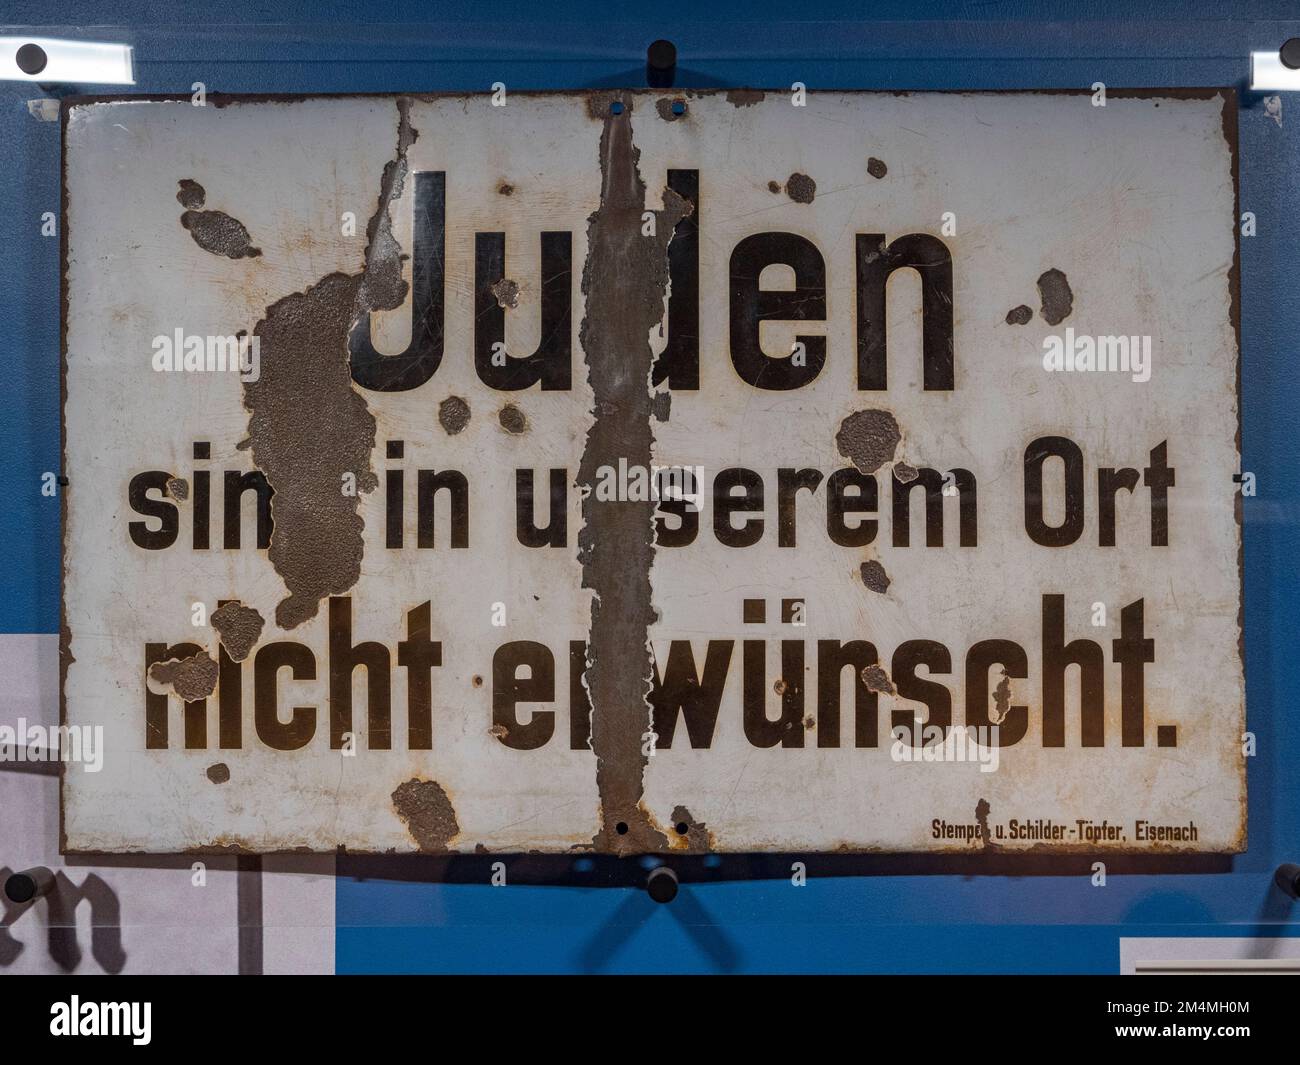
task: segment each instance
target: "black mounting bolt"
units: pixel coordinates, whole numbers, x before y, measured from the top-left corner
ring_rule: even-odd
[[[658,903],[667,903],[672,901],[678,893],[678,882],[676,874],[669,868],[661,866],[656,868],[650,873],[646,883],[646,889],[651,898]]]
[[[1291,38],[1282,45],[1279,51],[1279,57],[1283,65],[1290,69],[1300,69],[1300,38]]]
[[[24,74],[35,76],[45,69],[48,59],[44,49],[34,43],[28,43],[21,46],[17,51],[15,58],[16,64]]]
[[[647,84],[653,88],[662,88],[671,87],[674,81],[677,58],[675,46],[669,40],[659,39],[650,44],[647,50]]]
[[[1275,872],[1274,880],[1278,887],[1292,899],[1300,898],[1300,864],[1292,863],[1282,863]]]
[[[26,903],[50,892],[54,885],[54,874],[46,867],[34,867],[29,869],[13,873],[5,881],[4,890],[6,897],[12,902],[18,904]]]

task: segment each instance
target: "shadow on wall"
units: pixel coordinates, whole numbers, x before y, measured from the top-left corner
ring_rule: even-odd
[[[847,853],[779,854],[695,854],[676,852],[646,856],[506,854],[444,855],[337,855],[336,873],[339,877],[416,882],[480,884],[491,882],[494,863],[508,862],[511,883],[564,887],[644,887],[649,870],[666,864],[683,884],[694,883],[789,879],[799,864],[809,877],[924,876],[1090,876],[1093,862],[1104,859],[1109,873],[1120,875],[1161,874],[1219,874],[1233,872],[1233,858],[1228,855],[1001,854],[988,851],[966,854],[851,854]]]
[[[84,902],[89,904],[92,930],[90,946],[92,957],[105,972],[116,975],[125,968],[126,958],[121,939],[121,912],[117,895],[100,875],[89,873],[78,886],[61,870],[54,877],[54,886],[46,895],[24,903],[14,903],[0,891],[4,912],[0,922],[0,967],[8,967],[14,963],[25,948],[25,944],[15,939],[8,929],[44,904],[45,908],[49,957],[65,972],[74,972],[83,960],[83,951],[77,937],[76,909]],[[0,883],[7,881],[13,870],[0,866]]]

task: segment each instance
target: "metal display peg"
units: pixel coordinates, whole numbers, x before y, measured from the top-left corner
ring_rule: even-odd
[[[672,901],[678,893],[678,880],[676,874],[670,869],[662,866],[655,869],[650,873],[646,883],[646,889],[651,898],[658,903],[667,903]]]
[[[35,867],[12,873],[5,881],[4,890],[6,897],[12,902],[18,904],[26,903],[49,893],[54,888],[55,878],[51,870],[44,867]]]
[[[647,49],[647,84],[653,88],[664,88],[671,87],[674,81],[677,57],[675,46],[669,41],[662,39],[653,42]]]

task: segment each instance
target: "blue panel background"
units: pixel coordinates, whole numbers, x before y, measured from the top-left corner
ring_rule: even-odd
[[[1300,94],[1285,96],[1281,125],[1264,114],[1262,96],[1247,91],[1248,55],[1300,34],[1300,3],[1210,2],[804,3],[749,2],[675,5],[656,20],[650,6],[563,2],[343,3],[228,1],[218,6],[108,2],[0,5],[0,23],[65,35],[135,44],[138,92],[186,92],[199,80],[212,92],[318,92],[483,90],[496,80],[520,90],[642,83],[645,44],[664,35],[679,45],[679,85],[787,85],[799,79],[811,88],[1012,89],[1048,87],[1233,86],[1241,90],[1241,204],[1258,217],[1258,236],[1242,241],[1242,367],[1243,467],[1258,475],[1258,495],[1245,505],[1247,708],[1260,753],[1249,762],[1250,849],[1221,874],[1111,875],[1107,888],[1093,888],[1086,876],[818,876],[818,859],[811,856],[806,888],[781,879],[689,883],[671,906],[658,907],[634,889],[337,880],[338,971],[650,971],[1115,972],[1121,936],[1296,934],[1296,910],[1269,885],[1278,862],[1300,859],[1300,795],[1294,753],[1300,746],[1293,668],[1300,491],[1300,436],[1294,425],[1300,270],[1295,254],[1300,166]],[[40,475],[58,468],[58,241],[38,236],[41,212],[59,210],[58,125],[31,119],[24,101],[41,94],[34,86],[0,82],[0,133],[9,165],[0,189],[4,310],[11,341],[9,394],[0,421],[0,544],[5,556],[0,632],[55,632],[58,624],[58,506],[39,492]]]

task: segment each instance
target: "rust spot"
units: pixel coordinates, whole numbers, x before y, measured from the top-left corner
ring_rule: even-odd
[[[812,731],[815,727],[815,718],[811,715],[807,715],[804,720],[804,727],[806,731]]]
[[[511,196],[514,191],[514,186],[503,181],[498,187],[497,191],[500,195],[507,196]]]
[[[392,792],[391,799],[396,813],[406,823],[409,833],[422,853],[446,853],[449,844],[460,831],[453,807],[444,789],[436,782],[414,778],[401,784]]]
[[[195,210],[204,207],[206,195],[204,188],[197,182],[189,178],[178,181],[179,190],[176,195],[177,201],[188,210]]]
[[[816,183],[810,176],[800,173],[792,173],[785,183],[785,190],[787,194],[794,202],[807,204],[813,202],[816,191]]]
[[[896,689],[884,668],[876,664],[864,667],[860,674],[864,683],[869,690],[892,695],[896,694]]]
[[[674,849],[683,849],[695,852],[710,851],[713,846],[712,836],[705,823],[696,821],[684,805],[677,805],[672,812],[672,829],[670,840]]]
[[[207,778],[212,782],[216,784],[223,784],[229,781],[231,776],[229,768],[224,762],[219,762],[207,767],[206,774]]]
[[[879,409],[868,409],[850,414],[842,421],[836,436],[836,443],[839,453],[852,461],[859,471],[865,474],[872,474],[893,457],[902,436],[896,420],[890,411]]]
[[[1044,272],[1037,281],[1041,304],[1041,315],[1048,324],[1055,326],[1065,319],[1072,312],[1073,302],[1073,294],[1065,273],[1058,269],[1053,268]]]
[[[598,849],[625,853],[663,850],[670,842],[641,803],[646,755],[642,753],[642,736],[651,726],[650,690],[653,666],[647,638],[654,618],[649,575],[654,556],[654,501],[598,502],[594,488],[600,466],[616,465],[620,459],[649,468],[653,460],[653,402],[649,382],[653,361],[649,335],[662,322],[668,279],[667,249],[676,225],[691,210],[687,200],[665,188],[653,236],[643,237],[641,215],[646,209],[646,187],[640,173],[628,110],[616,116],[605,108],[599,151],[602,181],[599,206],[588,221],[588,254],[581,283],[587,312],[579,330],[595,407],[576,483],[587,486],[578,555],[583,567],[583,586],[593,590],[585,683],[593,706],[590,745],[597,758],[597,784],[601,807],[601,826],[593,841]]]
[[[995,708],[992,718],[993,724],[1001,724],[1009,712],[1011,695],[1009,675],[1004,668],[1002,678],[996,687],[993,696]]]
[[[484,682],[482,676],[478,675],[474,675],[472,678],[472,685],[477,688],[482,686]]]
[[[869,590],[882,594],[886,593],[891,582],[882,564],[877,560],[868,560],[861,564],[860,571],[862,582]]]
[[[886,176],[888,168],[884,162],[878,158],[874,157],[869,157],[867,164],[867,171],[869,175],[878,180]]]
[[[761,90],[749,89],[731,89],[725,95],[726,101],[736,107],[746,107],[758,104],[765,98],[765,92]]]
[[[187,479],[176,477],[172,477],[166,483],[166,494],[177,501],[184,501],[188,499],[189,491],[189,485]]]
[[[986,848],[992,848],[996,846],[992,841],[991,832],[988,823],[988,818],[992,808],[986,800],[982,798],[978,800],[975,812],[975,817],[980,829],[982,842]]]
[[[782,190],[780,183],[774,180],[768,182],[768,190],[774,194],[779,194]]]
[[[673,105],[681,100],[664,97],[656,101],[656,110],[660,118],[666,121],[672,122],[686,117],[686,113],[684,110],[680,113],[674,112]]]
[[[249,232],[240,221],[221,211],[186,211],[181,215],[180,223],[191,235],[195,243],[204,250],[216,255],[223,255],[232,259],[261,256],[261,249],[251,245]]]
[[[492,285],[491,290],[501,308],[506,309],[512,309],[518,307],[520,287],[516,282],[507,278],[503,278]]]
[[[509,731],[506,726],[498,723],[489,728],[489,734],[499,739],[503,740],[508,737]]]
[[[1032,308],[1022,304],[1008,311],[1004,321],[1011,325],[1024,325],[1031,321],[1033,314]]]
[[[782,695],[787,691],[787,684],[784,678],[778,678],[774,683],[773,687],[775,694]]]
[[[276,606],[276,622],[283,629],[291,629],[317,615],[321,599],[348,591],[358,580],[364,548],[362,519],[358,512],[359,494],[373,491],[379,482],[369,459],[375,440],[375,420],[361,394],[352,385],[347,340],[353,324],[370,311],[395,309],[403,304],[408,287],[402,276],[402,254],[391,230],[390,205],[400,197],[407,169],[406,151],[417,135],[409,124],[409,99],[398,98],[397,156],[385,165],[376,211],[369,223],[364,272],[359,276],[331,273],[303,292],[289,295],[271,305],[255,330],[261,344],[261,377],[244,383],[245,406],[250,412],[248,439],[255,462],[273,488],[273,527],[269,558],[290,594]]]
[[[917,478],[919,474],[916,468],[909,464],[904,462],[898,462],[893,465],[892,470],[894,478],[901,483],[909,483]]]
[[[440,403],[438,414],[439,422],[448,435],[456,435],[466,428],[471,416],[471,411],[465,400],[457,396],[451,396]]]
[[[334,273],[304,292],[288,296],[271,306],[255,330],[261,345],[261,377],[244,383],[245,405],[250,410],[249,433],[253,457],[275,491],[271,501],[273,523],[269,559],[290,593],[276,608],[276,623],[286,631],[317,615],[321,598],[346,592],[359,578],[363,548],[363,522],[358,512],[359,493],[374,491],[378,483],[370,458],[377,426],[364,398],[353,388],[346,348],[361,280]],[[349,475],[355,490],[348,495]]]
[[[632,111],[633,99],[631,94],[615,90],[593,92],[587,95],[586,100],[587,111],[589,117],[603,123],[612,118],[630,117]],[[612,112],[612,107],[616,102],[621,104],[623,109],[620,115],[615,116]]]
[[[180,224],[189,232],[197,245],[207,251],[234,259],[261,256],[261,249],[251,246],[249,233],[242,223],[224,212],[216,210],[199,210],[204,204],[206,197],[204,188],[192,179],[180,179],[176,198],[186,209],[180,217]]]
[[[409,116],[410,100],[405,98],[397,98],[398,124],[395,157],[385,165],[375,212],[367,226],[368,241],[363,272],[355,310],[355,317],[373,310],[389,310],[399,308],[406,299],[408,285],[402,276],[402,263],[405,257],[392,231],[391,207],[401,196],[408,171],[407,152],[419,135],[411,125]]]
[[[148,679],[163,688],[170,687],[173,692],[187,702],[205,699],[214,692],[218,677],[218,664],[206,654],[201,652],[186,658],[167,660],[153,663],[148,670]]]
[[[222,645],[234,661],[244,661],[259,638],[264,626],[264,618],[255,608],[245,606],[236,600],[225,604],[214,611],[210,619],[212,627],[217,631]]]
[[[512,404],[507,404],[500,411],[498,417],[499,423],[504,430],[513,435],[521,434],[527,430],[527,419],[523,412],[517,407]]]

